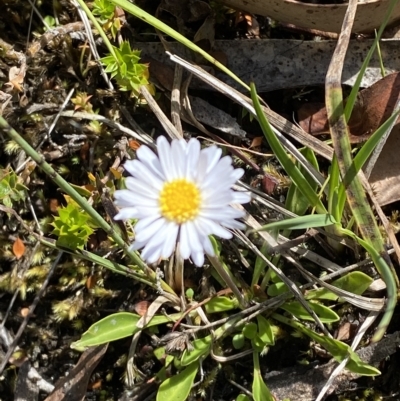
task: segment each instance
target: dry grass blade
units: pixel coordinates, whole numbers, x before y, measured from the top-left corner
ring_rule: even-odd
[[[343,184],[346,189],[347,200],[357,225],[364,240],[364,246],[369,250],[377,268],[384,279],[387,287],[388,299],[388,304],[381,322],[373,339],[378,341],[384,334],[393,314],[397,299],[397,277],[390,259],[384,246],[383,240],[368,201],[359,176],[353,174],[351,182],[348,178],[354,168],[348,129],[343,106],[343,95],[341,85],[341,80],[343,65],[350,38],[352,25],[357,7],[358,0],[350,0],[339,39],[327,73],[326,82],[326,106],[332,140]]]
[[[85,119],[93,121],[98,121],[105,124],[110,127],[118,130],[129,136],[134,138],[145,144],[149,145],[153,145],[154,141],[150,135],[144,133],[140,133],[132,130],[126,127],[121,124],[107,118],[102,115],[84,112],[75,112],[72,110],[68,110],[70,111],[65,111],[61,113],[61,117],[68,117],[80,119]],[[121,108],[121,111],[124,111],[124,108]]]
[[[355,351],[366,332],[375,321],[379,314],[376,312],[371,312],[365,320],[356,335],[351,345],[352,350]],[[317,397],[315,401],[321,401],[328,390],[333,384],[337,376],[338,377],[345,367],[349,359],[349,356],[343,360],[331,374],[329,378],[321,390]]]
[[[264,106],[263,110],[271,124],[279,130],[295,139],[303,145],[308,147],[313,150],[318,154],[329,160],[332,160],[333,152],[332,148],[316,138],[312,137],[289,121],[279,115],[268,108]],[[175,55],[173,55],[167,52],[169,55],[172,61],[181,65],[198,78],[202,80],[221,93],[225,94],[226,96],[254,114],[254,109],[252,105],[251,99],[241,93],[218,79],[199,67],[190,63]]]
[[[246,237],[242,232],[235,232],[236,236],[242,240],[246,245],[250,249],[267,264],[268,267],[273,270],[276,275],[285,283],[290,290],[294,296],[313,318],[316,323],[324,333],[326,336],[331,337],[331,335],[314,311],[311,308],[301,292],[294,282],[293,282],[276,266]],[[285,255],[286,259],[294,264],[298,267],[298,263],[289,255]]]
[[[163,112],[158,104],[145,86],[141,86],[140,91],[143,96],[146,100],[148,105],[151,109],[171,139],[181,139],[182,137],[178,131],[175,127]]]
[[[76,401],[84,399],[87,391],[87,387],[93,371],[101,360],[108,347],[108,344],[92,347],[83,352],[78,362],[69,373],[68,376],[63,377],[56,383],[54,392],[46,398],[45,401]]]
[[[372,311],[381,311],[385,304],[385,299],[379,299],[363,297],[340,289],[325,282],[319,279],[304,269],[298,261],[292,255],[290,251],[283,251],[281,254],[284,258],[297,267],[300,272],[309,280],[314,283],[317,283],[326,288],[347,301],[348,302],[360,308]],[[259,231],[258,233],[267,243],[272,248],[276,247],[278,244],[277,240],[266,231]],[[262,226],[249,214],[246,218],[246,224],[254,229],[260,228]],[[261,253],[259,256],[268,263],[269,263]],[[281,278],[284,283],[287,278],[283,275]],[[315,261],[319,255],[318,255],[312,259]],[[340,272],[344,271],[338,266],[334,267],[340,268]],[[271,266],[271,268],[276,269],[276,267]],[[291,285],[287,284],[290,289]],[[330,263],[330,267],[334,266]],[[240,238],[246,242],[249,240],[244,240]]]

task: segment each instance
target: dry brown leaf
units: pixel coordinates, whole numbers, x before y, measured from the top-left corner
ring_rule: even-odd
[[[376,130],[380,125],[389,118],[393,111],[400,94],[400,73],[396,72],[388,75],[375,83],[370,87],[359,92],[349,123],[350,139],[352,143],[358,143],[366,141]],[[326,110],[322,103],[310,103],[302,105],[298,111],[298,117],[300,126],[307,132],[313,135],[325,134],[329,133],[329,128]]]
[[[83,352],[78,362],[73,369],[69,372],[68,376],[63,377],[57,381],[54,391],[44,400],[47,401],[84,401],[87,390],[89,381],[93,371],[107,350],[108,344],[92,347]]]
[[[142,317],[143,316],[145,315],[148,310],[149,306],[150,306],[150,302],[146,301],[140,301],[134,305],[134,309],[137,314]]]
[[[11,87],[11,91],[14,90],[17,92],[23,92],[23,84],[26,71],[25,65],[19,68],[19,67],[14,66],[10,68],[9,73],[9,80],[10,81],[5,84],[6,85]]]
[[[261,146],[263,139],[263,138],[264,137],[261,136],[257,137],[253,138],[253,139],[249,147],[251,150],[251,148],[255,148]]]
[[[340,341],[346,341],[350,339],[351,329],[351,325],[349,322],[345,322],[344,324],[340,326],[337,334],[336,339]]]
[[[301,27],[331,32],[340,32],[344,17],[348,4],[313,4],[292,0],[221,0],[222,3],[234,8],[251,13],[270,17],[277,21],[289,23]],[[354,32],[371,32],[379,27],[383,21],[384,16],[389,6],[390,0],[372,0],[365,2],[359,2],[352,30]],[[400,2],[395,7],[389,19],[389,24],[400,19]]]
[[[400,96],[400,72],[388,75],[374,84],[370,87],[359,92],[349,123],[350,139],[352,143],[358,143],[367,140],[376,130],[380,125],[390,117]],[[382,206],[400,200],[400,159],[398,155],[400,147],[400,124],[398,119],[371,173],[369,180],[378,202]],[[326,109],[320,105],[309,104],[301,107],[298,112],[299,124],[305,131],[315,135],[329,133],[328,127]]]
[[[370,183],[378,202],[381,206],[389,204],[400,200],[400,159],[399,155],[400,143],[400,124],[398,123],[393,129],[388,138],[378,158],[369,178]]]
[[[24,255],[25,251],[25,246],[22,240],[18,237],[17,237],[13,245],[13,252],[16,257],[18,260]]]

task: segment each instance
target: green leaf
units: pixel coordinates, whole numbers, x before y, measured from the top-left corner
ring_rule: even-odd
[[[250,83],[251,91],[251,96],[258,120],[267,141],[273,152],[286,172],[290,177],[293,182],[308,200],[311,206],[316,208],[317,213],[324,214],[326,213],[326,209],[318,195],[313,189],[305,177],[289,156],[276,135],[266,117],[260,104],[254,83]]]
[[[90,198],[91,194],[92,196],[93,191],[89,191],[89,190],[82,186],[80,186],[70,183],[71,187],[75,189],[80,195],[86,198]]]
[[[356,353],[352,350],[350,346],[340,341],[321,335],[320,335],[309,329],[299,322],[285,317],[275,313],[271,317],[279,321],[289,325],[310,337],[313,340],[326,349],[333,357],[336,361],[340,363],[349,355],[349,360],[345,367],[355,373],[366,376],[375,376],[380,374],[380,371],[374,367],[363,362]]]
[[[251,341],[251,345],[253,350],[261,353],[265,347],[265,345],[264,343],[259,336],[260,335],[256,335]]]
[[[275,341],[274,336],[270,322],[263,316],[258,314],[257,318],[258,326],[258,335],[265,345],[274,345]]]
[[[162,382],[158,390],[156,401],[185,401],[187,398],[193,385],[196,374],[199,366],[197,360],[191,364],[185,369],[176,375],[173,376]]]
[[[370,285],[373,281],[373,279],[364,273],[359,271],[354,271],[356,272],[351,272],[340,278],[332,282],[332,285],[338,288],[352,293],[357,295],[361,295]],[[316,299],[324,299],[336,301],[339,297],[335,294],[324,288],[320,288],[322,289],[313,290],[306,292],[305,297],[307,300]]]
[[[233,347],[237,350],[243,348],[243,347],[245,343],[245,338],[243,334],[241,333],[237,333],[239,334],[235,334],[232,339],[232,343]]]
[[[308,200],[299,189],[297,186],[292,183],[289,188],[286,198],[285,205],[288,210],[298,215],[302,216],[306,212],[310,205]],[[319,170],[318,162],[314,152],[310,149],[306,147],[299,150],[303,155],[314,167],[318,172]],[[312,189],[316,192],[318,187],[314,180],[310,176],[304,167],[297,163],[297,165],[300,171],[304,176],[310,185]]]
[[[323,323],[332,323],[340,320],[340,317],[331,309],[321,304],[316,303],[312,302],[308,302],[310,307],[317,315]],[[284,304],[280,307],[284,310],[291,313],[298,318],[304,320],[314,321],[314,320],[303,306],[297,301],[289,301]]]
[[[71,348],[82,351],[88,347],[99,345],[127,337],[141,330],[137,326],[140,316],[132,313],[124,312],[120,312],[108,316],[95,323],[82,335],[81,339],[71,344]],[[179,318],[180,314],[176,314],[169,317],[163,316],[154,316],[146,327],[156,326],[165,323],[170,322],[172,318]]]
[[[120,7],[126,11],[168,35],[188,48],[201,55],[212,64],[228,75],[246,89],[250,88],[226,67],[198,46],[163,22],[146,12],[136,5],[126,0],[109,0],[114,4]],[[82,0],[79,0],[80,5]]]
[[[253,360],[254,368],[252,390],[254,401],[275,401],[273,397],[268,388],[264,382],[261,375],[259,363],[259,356],[257,352],[253,352]]]
[[[226,311],[231,310],[237,308],[239,304],[236,298],[231,298],[223,296],[220,296],[213,298],[208,302],[205,304],[205,308],[207,313],[217,313]]]
[[[133,335],[137,331],[139,331],[136,326],[140,318],[138,315],[126,312],[121,312],[110,315],[94,324],[82,335],[81,339],[71,344],[71,349],[83,350],[87,347],[98,345],[113,341]]]
[[[275,297],[289,291],[289,289],[285,283],[281,282],[277,282],[269,285],[267,291],[267,295],[270,297]]]
[[[236,398],[236,401],[251,401],[251,400],[247,395],[241,394]]]
[[[264,273],[267,262],[262,258],[258,255],[257,255],[254,267],[253,275],[252,277],[251,288],[255,288],[254,287],[258,282],[261,276]],[[264,241],[260,249],[260,252],[265,256],[267,256],[269,247],[266,241]]]
[[[309,229],[307,228],[322,227],[329,226],[337,223],[333,216],[329,214],[315,214],[313,215],[309,215],[296,217],[282,220],[267,224],[258,229],[251,231],[264,231],[276,229],[282,230]]]
[[[95,231],[88,226],[90,218],[89,215],[85,212],[75,203],[69,203],[67,206],[59,209],[59,216],[56,216],[52,225],[55,227],[52,233],[58,236],[57,243],[59,246],[68,248],[74,250],[79,249],[83,249],[87,242],[90,235]]]
[[[250,323],[246,323],[242,331],[244,336],[249,339],[254,339],[257,334],[257,328],[258,330],[257,324],[256,324],[253,322],[248,322]]]
[[[192,344],[193,350],[190,351],[186,349],[183,354],[181,360],[180,359],[181,366],[187,366],[198,360],[202,356],[209,353],[212,345],[212,339],[210,334],[209,336],[195,340]]]

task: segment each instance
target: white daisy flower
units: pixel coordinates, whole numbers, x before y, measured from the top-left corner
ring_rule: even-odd
[[[137,250],[143,248],[141,255],[148,263],[155,263],[161,258],[170,258],[178,242],[181,256],[185,259],[191,258],[198,267],[204,264],[204,253],[215,256],[209,235],[215,235],[228,240],[233,236],[227,229],[244,229],[244,224],[235,220],[244,216],[244,212],[232,208],[231,204],[240,204],[250,202],[249,193],[235,192],[231,188],[244,173],[243,169],[233,169],[231,157],[227,156],[221,158],[222,150],[214,145],[201,150],[198,139],[191,139],[188,143],[184,140],[173,140],[171,144],[161,135],[157,140],[158,156],[148,147],[143,144],[137,151],[137,160],[127,161],[123,167],[132,175],[126,179],[126,189],[115,191],[116,205],[121,208],[114,220],[135,219],[139,220],[135,226],[135,240],[130,249]]]

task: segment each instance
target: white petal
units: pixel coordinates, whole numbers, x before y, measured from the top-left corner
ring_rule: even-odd
[[[133,194],[131,191],[124,189],[122,190],[116,190],[114,193],[115,204],[120,207],[133,207],[135,206],[135,202]]]
[[[138,193],[131,192],[132,196],[134,200],[134,205],[138,207],[142,206],[149,207],[157,208],[159,204],[158,199],[156,198],[152,198],[145,196],[141,195]]]
[[[150,264],[155,263],[160,259],[161,255],[161,247],[158,245],[146,245],[141,254],[142,259],[143,259],[148,263]]]
[[[161,217],[162,216],[158,214],[154,214],[141,219],[136,223],[135,227],[135,231],[138,232],[144,230],[148,226]]]
[[[197,267],[202,267],[204,264],[204,254],[203,250],[201,251],[193,251],[191,255],[191,258]]]
[[[222,150],[214,145],[200,151],[200,154],[198,166],[198,174],[196,180],[200,187],[201,184],[206,177],[208,173],[212,170],[219,160],[222,153]]]
[[[182,223],[179,233],[179,240],[180,254],[184,260],[189,258],[191,253],[190,242],[190,238],[188,237],[187,224],[188,223],[184,223],[183,225]]]
[[[231,174],[231,178],[233,182],[235,182],[239,180],[243,175],[245,171],[241,168],[236,168],[238,169],[234,169],[234,170]]]
[[[246,227],[247,226],[243,223],[233,219],[231,220],[226,220],[221,223],[221,224],[227,228],[232,229],[244,230]]]
[[[129,219],[138,218],[138,212],[136,208],[132,207],[126,207],[122,209],[112,218],[115,220],[125,220]]]
[[[188,221],[185,225],[187,229],[187,233],[190,244],[190,247],[192,251],[202,251],[202,246],[200,241],[199,234],[195,225],[192,221]]]
[[[162,258],[166,258],[170,257],[174,250],[176,245],[178,233],[179,231],[179,225],[173,222],[169,222],[168,233],[168,235],[163,246],[161,254]]]
[[[232,203],[243,204],[248,203],[251,201],[251,197],[250,193],[246,192],[238,192],[234,191],[233,194],[233,198],[234,196]]]
[[[148,241],[152,238],[156,236],[157,236],[160,231],[166,224],[166,223],[165,219],[161,218],[159,218],[152,223],[148,225],[148,226],[141,230],[137,230],[135,226],[135,238],[137,241],[144,242]]]
[[[148,182],[148,184],[158,189],[162,189],[163,181],[149,169],[146,165],[142,163],[138,160],[132,160],[131,163],[134,169],[134,173],[133,176],[145,182]]]
[[[194,252],[203,251],[201,242],[199,241],[199,237],[196,228],[192,222],[189,221],[181,225],[179,243],[180,241],[180,251],[181,255],[184,259],[188,259],[190,255]]]
[[[140,161],[144,164],[156,175],[161,179],[164,180],[165,178],[162,173],[162,170],[160,162],[157,155],[147,146],[145,145],[141,145],[143,146],[140,146],[136,153],[137,156]]]
[[[170,181],[176,178],[175,175],[175,168],[171,152],[171,148],[167,140],[164,136],[160,136],[157,140],[158,152],[159,158],[163,173],[166,179],[166,181]]]
[[[207,236],[211,234],[212,234],[225,239],[231,239],[233,234],[224,228],[219,224],[211,220],[204,219],[200,218],[198,218],[195,223],[198,231],[202,233],[203,235]]]
[[[131,177],[127,177],[125,181],[126,187],[131,191],[135,193],[138,193],[142,195],[147,196],[154,199],[157,199],[159,194],[159,190],[153,187],[147,182],[145,182],[139,179]]]
[[[208,171],[208,175],[206,179],[203,181],[202,185],[207,185],[207,181],[211,181],[214,177],[218,178],[220,182],[224,182],[226,181],[230,182],[230,176],[233,172],[234,170],[231,164],[232,164],[232,160],[230,156],[226,156],[219,160],[219,161],[212,171]]]
[[[146,242],[140,242],[135,240],[129,247],[130,252],[131,251],[135,251],[138,250],[142,248],[146,245]]]
[[[245,216],[245,212],[235,209],[231,208],[233,207],[221,208],[217,208],[213,209],[212,207],[208,207],[201,210],[199,215],[202,217],[207,218],[214,220],[218,222],[219,221],[221,222],[227,219],[234,219],[241,218]]]
[[[207,171],[207,173],[210,173],[214,168],[220,159],[222,154],[222,149],[217,147],[213,145],[203,150],[207,153],[208,162]]]
[[[191,138],[186,149],[186,164],[187,162],[186,169],[186,175],[185,173],[186,178],[191,180],[195,180],[197,174],[197,170],[200,153],[200,143],[197,139]]]
[[[206,254],[211,256],[215,256],[215,252],[211,241],[207,235],[203,240],[203,247]]]
[[[232,203],[233,203],[234,197],[232,192],[230,191],[218,191],[218,190],[214,192],[209,194],[207,193],[202,200],[202,204],[204,208],[211,207],[213,208],[218,207],[227,206]]]
[[[125,170],[128,171],[131,176],[135,176],[136,174],[135,166],[133,162],[133,160],[129,160],[125,162],[124,165],[123,164]]]
[[[137,206],[137,214],[138,214],[137,218],[140,219],[153,215],[158,215],[160,214],[160,210],[159,207],[151,207],[141,206]]]
[[[149,241],[144,248],[142,252],[142,258],[146,260],[150,263],[154,263],[161,257],[161,253],[163,246],[162,244],[166,241],[169,232],[165,229],[166,225],[158,231],[157,235],[152,237]]]
[[[173,163],[174,173],[174,178],[184,178],[186,171],[186,150],[182,143],[183,142],[187,143],[183,140],[174,139],[171,144],[171,155]]]

